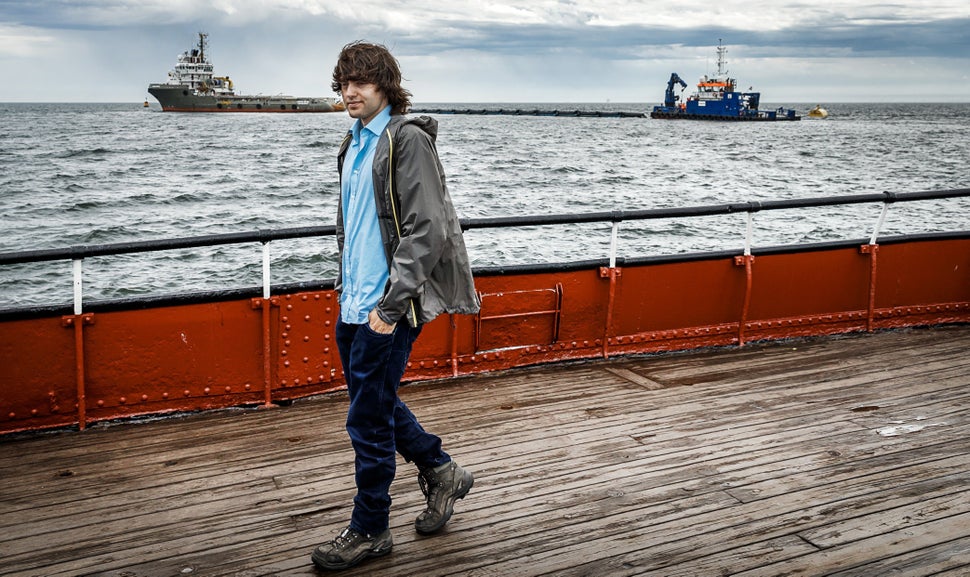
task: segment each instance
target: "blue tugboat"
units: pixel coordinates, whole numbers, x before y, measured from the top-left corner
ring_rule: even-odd
[[[686,101],[682,101],[676,89],[679,84],[681,94],[688,84],[676,73],[672,73],[667,85],[663,106],[655,106],[650,114],[651,118],[732,121],[796,121],[801,119],[794,110],[781,108],[773,110],[759,110],[760,92],[735,92],[736,80],[727,75],[725,56],[727,49],[719,43],[717,50],[717,75],[713,78],[704,75],[697,85],[697,92],[689,96]]]

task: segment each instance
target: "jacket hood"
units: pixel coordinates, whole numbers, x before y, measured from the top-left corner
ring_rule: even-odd
[[[403,123],[415,125],[428,134],[433,142],[435,142],[438,132],[438,121],[431,117],[421,115],[423,116],[407,116],[403,117]]]

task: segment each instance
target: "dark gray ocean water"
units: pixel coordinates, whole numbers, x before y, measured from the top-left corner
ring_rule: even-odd
[[[463,217],[592,212],[842,195],[963,188],[970,180],[970,104],[827,104],[829,119],[771,123],[718,123],[619,118],[441,115],[438,146],[458,213]],[[333,224],[337,192],[334,154],[350,120],[346,114],[177,114],[130,104],[0,104],[0,252],[329,224]],[[84,297],[88,300],[261,285],[261,248],[256,244],[85,260]],[[466,236],[474,266],[606,258],[611,232],[605,224],[508,232],[470,231]],[[620,256],[658,255],[744,247],[744,215],[625,224],[620,228]],[[754,247],[869,237],[879,217],[879,205],[855,205],[829,209],[760,213],[755,217]],[[65,261],[0,267],[0,308],[71,302],[71,263]],[[273,283],[331,279],[336,269],[333,238],[273,242]],[[970,229],[970,201],[961,199],[892,206],[882,233],[891,234]],[[647,111],[646,104],[523,104],[528,109]],[[517,105],[423,104],[427,108],[512,108]],[[813,104],[785,105],[806,113]]]

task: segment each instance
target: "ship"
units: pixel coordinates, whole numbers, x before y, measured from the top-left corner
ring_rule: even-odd
[[[717,49],[717,74],[712,78],[705,75],[701,77],[697,85],[697,91],[684,101],[680,98],[687,84],[676,72],[672,73],[668,81],[663,105],[654,106],[650,116],[656,119],[677,119],[723,121],[796,121],[800,119],[795,110],[782,108],[766,110],[759,110],[761,96],[760,92],[738,92],[736,79],[730,77],[727,71],[725,55],[728,49],[719,42]],[[676,93],[679,85],[681,94]]]
[[[180,112],[274,112],[297,113],[332,112],[345,110],[343,104],[335,97],[297,97],[285,95],[240,95],[235,93],[233,81],[227,76],[215,76],[213,65],[208,58],[208,34],[200,31],[197,45],[179,55],[174,69],[169,72],[167,82],[150,84],[147,91],[158,100],[163,111]]]

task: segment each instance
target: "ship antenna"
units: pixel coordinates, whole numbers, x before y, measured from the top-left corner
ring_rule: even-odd
[[[718,69],[718,77],[726,76],[727,72],[725,68],[726,62],[724,56],[727,50],[726,48],[722,46],[722,41],[723,40],[719,39],[719,44],[717,49],[718,59],[717,63]]]
[[[200,58],[200,62],[205,62],[205,54],[207,42],[207,33],[199,32],[199,44]]]

